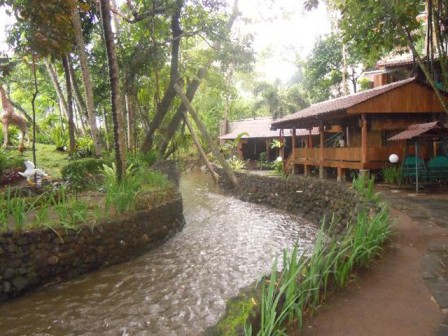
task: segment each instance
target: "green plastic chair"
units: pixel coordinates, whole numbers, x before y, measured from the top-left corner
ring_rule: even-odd
[[[448,179],[448,157],[446,156],[439,155],[439,156],[434,157],[429,161],[427,165],[428,169],[428,178],[431,180],[439,180]]]
[[[424,160],[419,156],[411,155],[407,155],[404,160],[402,166],[402,176],[404,179],[415,180],[418,173],[418,179],[424,181],[427,177],[427,171]],[[417,168],[416,170],[416,166],[417,164]]]

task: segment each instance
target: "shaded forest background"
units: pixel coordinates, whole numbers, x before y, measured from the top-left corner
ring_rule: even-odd
[[[287,83],[264,81],[254,70],[256,56],[252,46],[253,36],[235,33],[235,22],[245,19],[238,10],[238,1],[210,0],[181,0],[125,1],[118,6],[115,0],[74,0],[66,1],[0,0],[0,4],[17,20],[8,32],[8,42],[14,53],[0,57],[0,82],[6,89],[15,108],[36,124],[35,141],[43,143],[52,143],[61,148],[66,148],[74,158],[89,155],[100,157],[106,152],[115,152],[117,165],[124,174],[127,153],[154,154],[161,158],[194,155],[193,137],[185,122],[186,110],[175,90],[175,84],[180,86],[214,140],[218,137],[220,121],[265,116],[278,118],[304,108],[311,104],[368,88],[370,84],[360,78],[364,70],[372,68],[379,59],[391,53],[411,53],[416,61],[426,70],[425,75],[435,90],[445,90],[447,76],[438,79],[424,60],[438,59],[445,75],[447,71],[448,6],[442,1],[432,0],[393,1],[355,0],[341,2],[336,0],[321,1],[309,0],[302,4],[307,11],[324,4],[333,14],[327,20],[332,20],[333,32],[318,39],[310,55],[303,59],[297,54],[297,68]],[[276,0],[260,1],[260,6],[276,6]],[[209,142],[200,134],[202,145],[209,151]],[[299,32],[290,32],[291,39],[300,38]]]

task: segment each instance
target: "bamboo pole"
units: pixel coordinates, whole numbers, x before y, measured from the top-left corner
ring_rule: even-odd
[[[236,186],[238,182],[236,176],[227,162],[224,158],[216,145],[213,141],[206,129],[205,126],[200,119],[197,114],[190,102],[186,96],[183,92],[181,87],[177,84],[178,83],[174,84],[174,88],[189,113],[190,113],[203,136],[208,143],[213,153],[216,157],[222,166],[229,179],[234,186]]]
[[[184,120],[191,134],[196,146],[198,150],[205,162],[206,166],[210,173],[215,183],[218,183],[219,175],[214,171],[212,166],[208,159],[206,154],[202,147],[195,131],[193,127],[188,118],[188,116],[185,110],[184,109],[183,114]]]

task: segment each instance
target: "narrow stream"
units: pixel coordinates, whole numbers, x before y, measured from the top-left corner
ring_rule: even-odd
[[[184,212],[187,223],[183,231],[162,246],[132,261],[101,270],[58,285],[42,289],[10,302],[0,305],[0,335],[198,335],[207,327],[214,324],[225,311],[226,300],[238,293],[239,289],[248,285],[270,271],[274,257],[280,257],[284,247],[289,249],[297,243],[301,249],[311,248],[318,229],[304,219],[258,205],[243,202],[231,197],[217,193],[210,179],[200,174],[188,174],[180,181],[184,204]]]

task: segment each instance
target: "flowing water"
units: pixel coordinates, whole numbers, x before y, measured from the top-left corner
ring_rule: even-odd
[[[316,235],[316,228],[304,219],[258,205],[243,202],[218,193],[210,180],[202,175],[189,174],[183,177],[181,184],[186,222],[184,230],[162,246],[130,262],[112,266],[61,284],[42,289],[0,306],[0,335],[198,335],[206,328],[214,324],[225,311],[226,300],[238,293],[239,289],[247,286],[270,271],[274,257],[280,257],[284,248],[289,249],[297,243],[301,249],[311,247]]]

